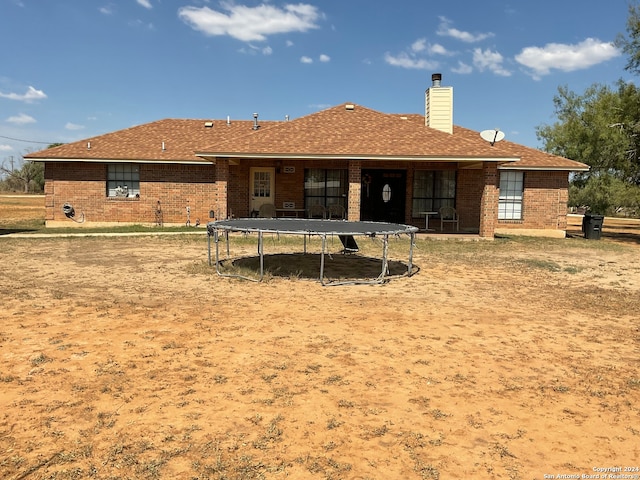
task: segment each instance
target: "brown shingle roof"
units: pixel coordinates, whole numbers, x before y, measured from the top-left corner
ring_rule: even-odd
[[[452,159],[514,159],[512,155],[492,148],[478,137],[477,141],[466,136],[451,135],[425,126],[424,117],[417,115],[386,114],[354,104],[344,104],[287,122],[275,124],[259,131],[214,144],[198,153],[204,156],[243,156],[302,157],[306,156],[364,158]],[[354,109],[347,109],[346,105],[353,105]]]
[[[589,169],[588,165],[562,157],[550,154],[540,150],[505,140],[503,140],[494,144],[492,148],[513,156],[520,157],[519,161],[512,163],[505,163],[500,166],[501,169],[528,169],[580,171],[585,171]],[[478,132],[461,127],[455,126],[453,134],[470,138],[480,138]]]
[[[287,122],[260,122],[259,130],[253,130],[254,121],[233,121],[229,124],[223,120],[208,121],[204,120],[164,119],[26,155],[27,160],[45,160],[107,161],[111,160],[183,163],[202,163],[211,161],[218,157],[281,157],[306,158],[311,157],[472,161],[489,161],[504,162],[500,168],[579,170],[589,169],[586,165],[504,140],[492,146],[481,138],[478,132],[455,126],[452,135],[426,126],[423,116],[416,114],[386,114],[354,104],[343,104]],[[204,122],[210,122],[214,125],[208,129]]]
[[[35,160],[105,160],[150,161],[159,162],[209,163],[209,160],[196,156],[195,151],[208,145],[214,144],[230,137],[236,137],[247,131],[252,131],[253,121],[232,121],[228,125],[225,120],[165,119],[62,145],[27,155],[24,158]],[[212,123],[213,127],[205,127],[206,122]],[[262,123],[268,125],[270,121]]]

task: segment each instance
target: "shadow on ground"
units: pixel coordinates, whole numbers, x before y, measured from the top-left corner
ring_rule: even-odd
[[[324,280],[349,280],[353,279],[364,280],[375,279],[381,275],[383,266],[382,259],[369,257],[353,254],[325,254],[324,267]],[[319,280],[320,276],[321,254],[278,254],[264,255],[264,274],[276,277],[295,278]],[[238,270],[258,277],[260,270],[260,256],[251,256],[223,262],[225,273],[236,273],[229,270]],[[388,271],[387,275],[391,277],[405,275],[408,268],[406,263],[389,260],[388,265]],[[413,274],[418,269],[414,265]]]
[[[26,233],[39,231],[37,229],[19,228],[0,228],[0,236],[18,233]]]
[[[622,226],[616,226],[614,230],[605,226],[602,230],[600,240],[612,241],[618,243],[634,246],[640,246],[640,232],[637,227],[633,226],[626,227]],[[567,230],[567,236],[574,238],[584,238],[585,236],[581,230],[577,229]]]

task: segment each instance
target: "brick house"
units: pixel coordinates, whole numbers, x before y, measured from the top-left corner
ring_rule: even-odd
[[[119,224],[171,224],[256,215],[262,203],[274,204],[281,215],[306,215],[312,205],[341,205],[346,219],[384,221],[425,227],[425,212],[437,212],[441,206],[453,206],[459,214],[459,231],[474,232],[486,238],[501,233],[555,236],[565,236],[569,172],[588,170],[587,165],[507,141],[487,142],[477,132],[453,125],[453,88],[440,85],[440,77],[436,74],[425,96],[425,115],[381,113],[349,102],[290,121],[262,122],[255,113],[252,121],[166,119],[25,155],[26,159],[45,162],[46,225],[53,226],[84,225]],[[438,226],[437,214],[433,213],[434,224]]]

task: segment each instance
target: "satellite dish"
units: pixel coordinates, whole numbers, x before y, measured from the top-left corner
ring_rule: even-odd
[[[501,141],[505,136],[504,132],[503,132],[498,129],[491,130],[485,130],[480,133],[481,138],[488,142],[493,146],[497,142]]]

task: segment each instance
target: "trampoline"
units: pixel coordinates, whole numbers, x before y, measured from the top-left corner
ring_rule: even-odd
[[[407,270],[402,276],[411,276],[413,272],[413,249],[417,227],[407,225],[381,222],[286,218],[242,218],[216,221],[207,223],[209,265],[213,265],[211,246],[212,238],[215,245],[215,265],[217,274],[221,276],[234,277],[260,282],[264,277],[264,234],[280,234],[301,235],[304,239],[304,253],[307,253],[307,237],[316,236],[321,237],[321,246],[319,279],[322,285],[361,284],[377,284],[385,282],[390,279],[388,265],[388,245],[390,236],[399,237],[404,234],[410,237],[409,255]],[[327,248],[327,237],[339,237],[344,248],[342,253],[356,253],[359,249],[355,237],[382,238],[381,273],[375,278],[325,282],[325,255]],[[258,241],[259,275],[257,279],[235,274],[221,273],[219,247],[221,235],[225,237],[227,258],[230,258],[229,232],[250,233],[257,233]]]

